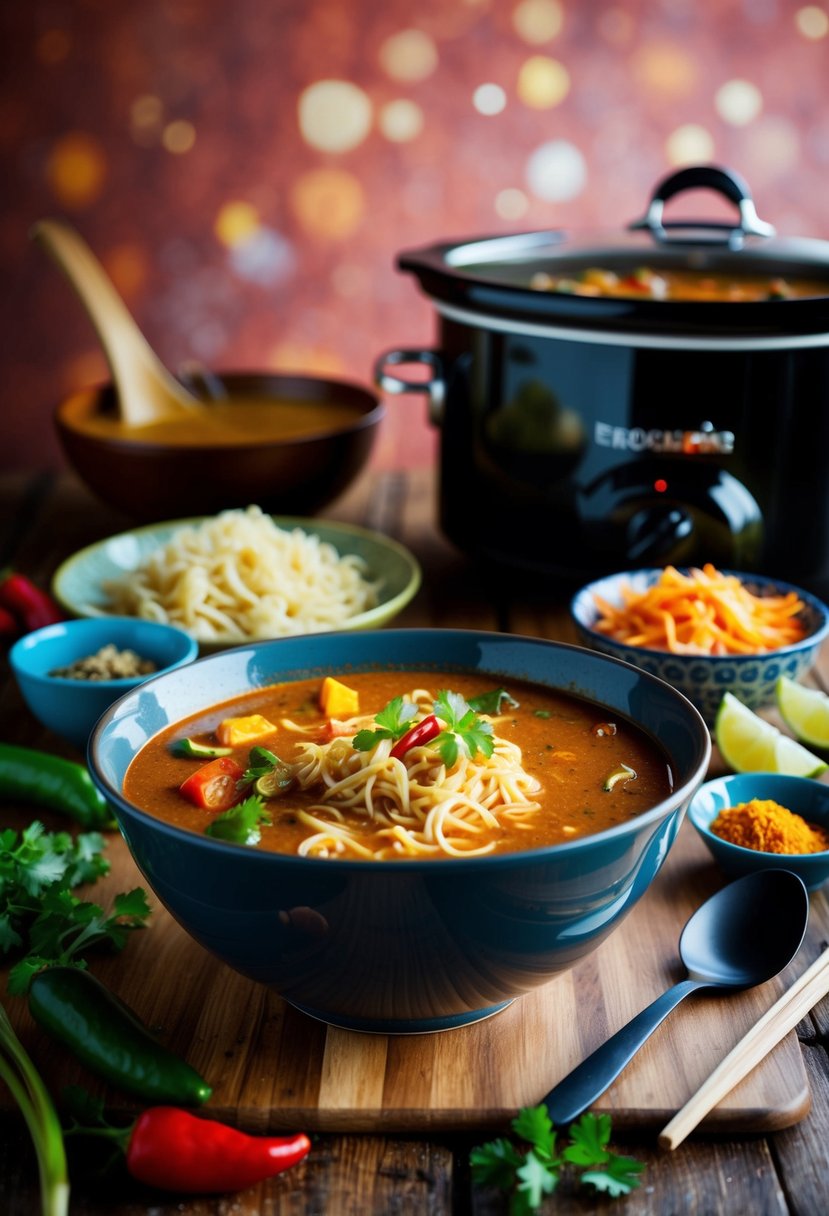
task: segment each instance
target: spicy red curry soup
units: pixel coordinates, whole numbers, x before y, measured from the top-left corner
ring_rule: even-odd
[[[391,818],[383,818],[381,784],[389,771],[414,804],[422,797],[438,837],[453,839],[452,849],[506,853],[551,845],[599,832],[644,813],[669,795],[673,782],[669,761],[661,747],[640,728],[611,711],[568,694],[511,679],[498,713],[472,713],[470,739],[495,740],[491,758],[475,751],[469,760],[461,740],[458,764],[448,767],[438,749],[445,747],[446,723],[437,718],[438,736],[405,750],[401,760],[406,773],[383,756],[390,748],[403,746],[428,713],[441,689],[464,698],[461,708],[496,689],[498,679],[484,674],[384,671],[338,676],[358,701],[357,713],[320,709],[321,679],[301,680],[263,688],[214,706],[164,730],[147,743],[132,761],[124,779],[124,794],[134,805],[166,822],[194,832],[214,834],[221,816],[237,816],[241,803],[264,785],[247,779],[262,770],[260,748],[279,760],[284,781],[264,781],[269,795],[259,800],[264,812],[248,838],[223,837],[270,851],[294,854],[310,846],[312,856],[394,858],[455,856],[430,840],[421,823],[413,834],[394,817],[411,809],[392,806]],[[303,789],[297,782],[298,757],[310,753],[314,762],[334,751],[346,772],[345,786],[360,805],[344,809],[330,802],[330,787],[319,781]],[[182,786],[195,783],[210,764],[230,767],[224,791],[237,785],[234,806],[197,805],[182,794]],[[398,739],[378,739],[394,698],[407,698],[414,690],[428,691]],[[506,801],[475,811],[465,802],[467,788],[478,794],[482,785],[506,792]],[[227,723],[263,720],[271,729],[228,745]],[[216,748],[223,738],[225,756],[177,754],[182,745],[200,750]],[[466,764],[468,785],[459,793],[448,788]],[[453,834],[438,822],[448,803],[456,809],[448,814]],[[362,754],[352,746],[360,728],[366,732]],[[327,840],[326,825],[346,837]],[[525,789],[515,803],[519,773]]]
[[[533,275],[530,285],[534,290],[559,292],[572,295],[677,301],[720,302],[750,302],[825,297],[829,292],[829,283],[819,280],[745,273],[739,274],[702,270],[640,266],[630,271],[619,273],[613,269],[597,266],[558,275],[540,271]]]

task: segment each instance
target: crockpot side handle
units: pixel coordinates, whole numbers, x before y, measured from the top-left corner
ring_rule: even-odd
[[[393,349],[379,356],[374,363],[374,379],[377,386],[386,392],[395,395],[412,392],[427,393],[429,397],[429,421],[438,427],[442,422],[446,392],[446,384],[442,358],[439,352],[427,349]],[[431,368],[433,373],[429,379],[410,381],[388,373],[387,367],[408,364],[426,365]]]
[[[629,226],[631,230],[648,230],[659,241],[668,241],[667,229],[691,228],[724,229],[729,233],[728,243],[738,248],[745,236],[771,237],[775,232],[774,226],[758,218],[749,186],[739,174],[732,170],[713,165],[688,166],[666,177],[657,185],[644,217]],[[720,223],[685,221],[663,223],[664,203],[683,190],[706,188],[718,192],[738,207],[740,223],[735,227]]]

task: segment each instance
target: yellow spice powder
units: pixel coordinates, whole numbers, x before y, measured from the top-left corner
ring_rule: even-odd
[[[799,815],[771,800],[754,799],[722,810],[711,825],[712,832],[721,838],[743,847],[779,854],[809,854],[829,849],[829,834],[824,829],[809,823]]]

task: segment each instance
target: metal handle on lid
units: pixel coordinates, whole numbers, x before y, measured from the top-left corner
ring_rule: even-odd
[[[644,217],[630,225],[630,230],[648,230],[656,240],[665,243],[687,243],[691,238],[685,238],[685,242],[669,235],[669,230],[691,229],[725,234],[723,242],[732,248],[740,248],[746,236],[766,238],[774,236],[775,228],[758,217],[749,187],[742,177],[732,170],[713,165],[689,166],[668,176],[659,183],[652,197]],[[667,201],[683,190],[706,188],[718,192],[738,207],[740,221],[736,226],[710,221],[663,221],[664,206]]]
[[[395,349],[384,353],[377,358],[374,365],[374,379],[379,388],[388,393],[396,395],[412,392],[428,393],[429,398],[429,421],[438,426],[442,420],[446,391],[446,385],[442,358],[438,351],[426,349]],[[410,381],[388,373],[386,368],[390,366],[399,366],[408,364],[426,365],[432,369],[434,375],[428,380]]]

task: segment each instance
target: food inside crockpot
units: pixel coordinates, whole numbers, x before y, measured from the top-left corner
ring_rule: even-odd
[[[532,276],[530,284],[533,289],[574,295],[669,300],[734,302],[779,300],[801,297],[823,296],[829,293],[829,285],[818,281],[774,276],[715,274],[705,271],[663,269],[655,270],[644,265],[626,273],[619,273],[607,268],[591,267],[566,275],[555,275],[540,270]]]

